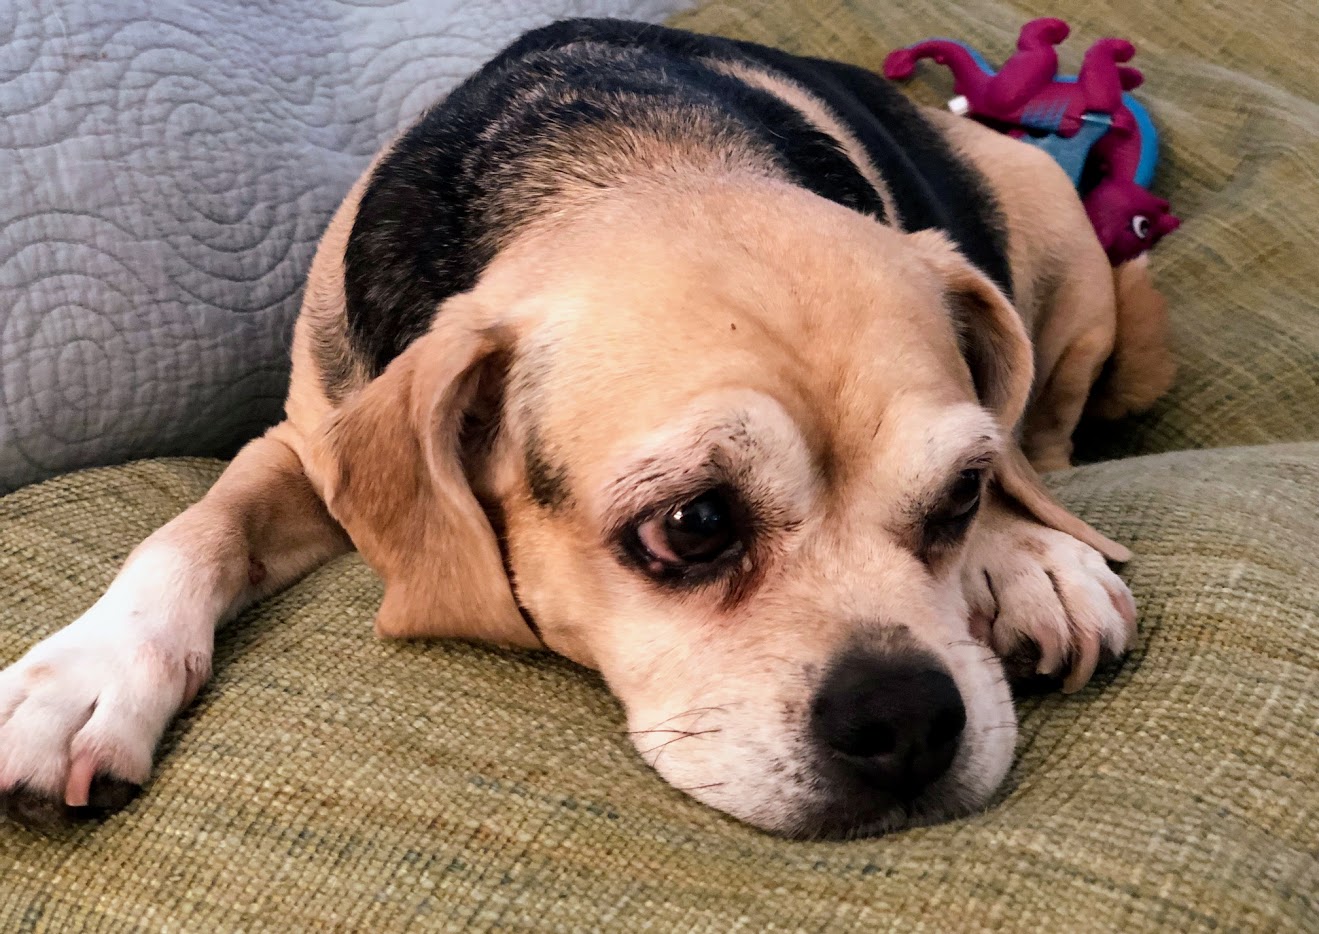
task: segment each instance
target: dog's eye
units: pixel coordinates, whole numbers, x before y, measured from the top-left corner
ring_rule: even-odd
[[[963,520],[976,510],[980,502],[982,486],[983,470],[969,469],[961,472],[949,491],[944,510],[941,517],[949,521]]]
[[[962,471],[947,490],[939,507],[926,518],[921,536],[918,553],[925,561],[930,561],[957,543],[967,530],[980,505],[985,471],[981,469],[968,469]]]
[[[637,539],[649,558],[669,569],[676,569],[711,563],[729,554],[740,546],[733,508],[726,495],[718,490],[711,490],[645,522],[637,528]]]

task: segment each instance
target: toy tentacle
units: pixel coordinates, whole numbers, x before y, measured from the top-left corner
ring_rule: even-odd
[[[912,75],[919,60],[928,58],[939,64],[949,68],[953,75],[955,93],[973,98],[978,97],[991,76],[967,47],[953,40],[931,39],[890,53],[885,60],[883,70],[886,77],[892,80],[904,80]]]
[[[1126,66],[1118,66],[1118,73],[1121,86],[1124,91],[1131,91],[1141,86],[1144,82],[1144,78],[1143,73],[1134,67]]]
[[[1140,162],[1142,141],[1131,133],[1117,132],[1109,132],[1096,143],[1092,155],[1105,166],[1105,177],[1133,182]],[[1122,115],[1129,117],[1124,107]]]
[[[1029,50],[1016,52],[1002,66],[997,75],[989,82],[981,109],[985,115],[1001,120],[1012,121],[1017,118],[1019,110],[1037,99],[1054,81],[1057,73],[1058,57],[1053,47],[1045,45]]]
[[[1086,53],[1077,80],[1077,85],[1086,103],[1086,110],[1112,114],[1121,106],[1121,95],[1124,89],[1124,82],[1132,79],[1131,71],[1140,76],[1139,72],[1131,68],[1124,69],[1118,64],[1129,60],[1135,55],[1135,47],[1129,41],[1113,38],[1104,38],[1094,43]]]
[[[1051,48],[1063,42],[1070,35],[1070,28],[1067,23],[1059,19],[1046,17],[1033,20],[1023,25],[1018,37],[1017,48],[1021,51],[1034,51],[1044,48]]]

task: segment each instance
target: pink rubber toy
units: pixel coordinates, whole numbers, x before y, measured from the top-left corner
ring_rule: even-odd
[[[1114,266],[1138,256],[1180,225],[1166,201],[1149,192],[1157,161],[1158,137],[1147,111],[1129,92],[1142,84],[1142,72],[1125,64],[1133,58],[1136,48],[1125,39],[1101,38],[1088,49],[1078,76],[1059,76],[1057,47],[1071,32],[1063,20],[1042,17],[1022,27],[1015,52],[996,72],[977,51],[956,40],[930,39],[889,54],[883,69],[889,79],[900,80],[911,77],[919,60],[928,58],[951,69],[956,96],[949,107],[1017,138],[1045,149],[1059,162],[1081,192],[1090,221]]]

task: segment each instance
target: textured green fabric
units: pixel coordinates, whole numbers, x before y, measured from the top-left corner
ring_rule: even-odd
[[[733,822],[671,790],[632,754],[619,709],[595,676],[546,655],[506,653],[468,645],[380,643],[369,632],[380,586],[354,555],[336,561],[221,632],[214,681],[171,732],[148,792],[110,820],[51,839],[0,824],[0,930],[287,929],[337,926],[366,931],[458,927],[558,930],[840,930],[1318,930],[1319,732],[1319,444],[1166,455],[1087,467],[1057,481],[1065,500],[1140,553],[1125,572],[1143,607],[1141,643],[1130,660],[1074,697],[1051,696],[1026,704],[1018,761],[999,800],[987,813],[960,822],[847,844],[785,842]],[[213,461],[159,461],[75,474],[0,499],[0,664],[91,604],[135,542],[201,494],[222,467]]]
[[[675,25],[778,45],[796,52],[842,58],[877,70],[889,50],[933,35],[963,38],[998,63],[1012,51],[1020,24],[1036,16],[1059,16],[1073,25],[1073,36],[1063,48],[1064,69],[1074,73],[1087,44],[1104,34],[1128,37],[1140,47],[1135,61],[1148,80],[1137,93],[1149,106],[1165,142],[1156,191],[1170,199],[1184,226],[1151,253],[1157,278],[1169,298],[1181,376],[1174,390],[1153,412],[1120,425],[1089,425],[1078,440],[1078,456],[1087,459],[1193,448],[1319,439],[1319,135],[1319,10],[1313,0],[1278,0],[1244,5],[1236,0],[1052,0],[1041,2],[914,0],[717,0],[675,20]],[[912,93],[926,103],[941,105],[952,94],[950,73],[928,62],[922,65]]]

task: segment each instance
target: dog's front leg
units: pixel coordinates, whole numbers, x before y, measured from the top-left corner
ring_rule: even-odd
[[[154,750],[167,724],[195,695],[209,677],[215,628],[254,600],[274,592],[351,546],[312,488],[293,449],[282,440],[289,427],[278,426],[243,449],[204,498],[149,537],[131,555],[104,595],[77,620],[45,639],[0,674],[0,793],[11,816],[26,823],[41,823],[88,808],[102,809],[121,805],[150,775]]]
[[[1127,585],[1112,571],[1099,551],[1069,535],[1051,528],[1010,507],[991,493],[973,533],[963,570],[963,582],[971,614],[971,633],[995,649],[1013,677],[1062,676],[1064,692],[1077,691],[1088,682],[1102,656],[1120,656],[1130,648],[1136,632],[1136,606]]]

